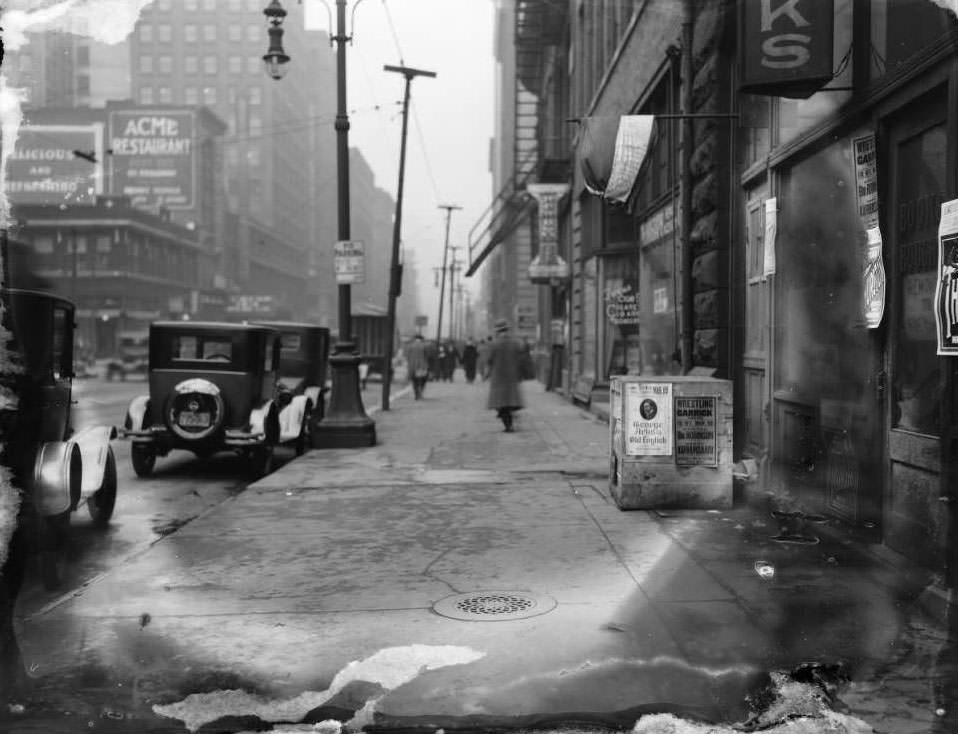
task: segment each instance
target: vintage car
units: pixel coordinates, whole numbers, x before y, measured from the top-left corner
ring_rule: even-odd
[[[49,590],[59,586],[63,543],[72,512],[85,503],[95,525],[105,526],[112,517],[117,493],[117,474],[114,454],[109,441],[117,435],[114,426],[90,426],[74,432],[72,422],[72,392],[75,306],[69,301],[43,291],[5,287],[0,293],[7,310],[7,325],[13,335],[13,348],[22,358],[24,369],[18,380],[19,402],[14,433],[9,439],[11,454],[19,457],[18,475],[24,477],[25,493],[30,500],[25,510],[35,526],[42,581]]]
[[[274,448],[281,443],[296,443],[308,431],[305,395],[292,399],[296,410],[281,424],[278,383],[280,358],[280,332],[268,326],[214,322],[168,321],[151,323],[149,343],[148,393],[131,400],[120,436],[131,439],[131,454],[134,471],[141,477],[150,476],[158,457],[166,456],[173,449],[187,450],[203,458],[225,449],[246,456],[252,478],[258,478],[271,472]]]
[[[147,374],[148,362],[148,350],[149,334],[146,330],[120,332],[118,342],[119,354],[107,362],[105,376],[108,381],[117,379],[125,381],[129,375],[143,377]]]
[[[329,352],[330,336],[327,328],[305,323],[285,321],[265,322],[256,323],[279,330],[281,334],[281,354],[278,383],[278,403],[280,407],[280,418],[281,434],[292,434],[296,426],[302,425],[303,429],[294,444],[297,455],[301,455],[306,449],[311,448],[312,426],[324,417],[327,388],[327,368]],[[305,397],[305,403],[299,396]]]

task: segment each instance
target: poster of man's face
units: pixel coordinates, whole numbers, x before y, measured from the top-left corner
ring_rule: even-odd
[[[640,413],[644,419],[649,420],[653,419],[657,413],[657,404],[652,399],[644,399],[640,404]]]

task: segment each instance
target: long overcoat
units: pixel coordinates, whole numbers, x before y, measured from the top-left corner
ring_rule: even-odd
[[[491,409],[511,408],[516,409],[523,407],[519,386],[520,378],[520,362],[524,347],[518,340],[506,334],[496,336],[490,346],[487,359],[490,387],[487,407]]]
[[[409,378],[412,379],[415,375],[417,370],[428,370],[428,362],[427,347],[424,341],[417,339],[410,343],[406,349],[407,367]]]

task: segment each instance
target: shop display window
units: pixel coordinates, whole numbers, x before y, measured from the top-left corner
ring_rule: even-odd
[[[948,33],[954,24],[948,12],[928,0],[872,0],[870,7],[870,21],[869,78],[873,81],[879,80],[913,59]]]
[[[781,398],[808,405],[814,411],[824,401],[840,401],[850,412],[866,410],[871,394],[868,389],[876,368],[868,331],[862,323],[862,279],[865,232],[857,213],[850,138],[846,138],[796,165],[785,180],[780,200],[776,258],[776,390]]]
[[[600,317],[601,354],[604,361],[602,372],[606,380],[615,375],[640,375],[642,368],[639,338],[639,260],[637,251],[601,257],[602,291],[602,310]]]
[[[894,427],[916,432],[937,435],[940,429],[941,390],[934,304],[937,268],[937,232],[942,194],[946,189],[946,155],[947,133],[944,125],[937,125],[900,144],[896,217],[898,266],[895,286],[900,294],[895,331],[892,390]]]

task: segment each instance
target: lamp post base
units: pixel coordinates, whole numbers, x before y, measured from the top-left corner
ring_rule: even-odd
[[[313,448],[354,448],[374,446],[376,442],[375,422],[365,412],[360,391],[358,368],[361,359],[354,351],[355,345],[349,342],[336,343],[334,354],[328,359],[332,370],[332,387],[329,400],[323,419],[316,424],[313,434]]]

